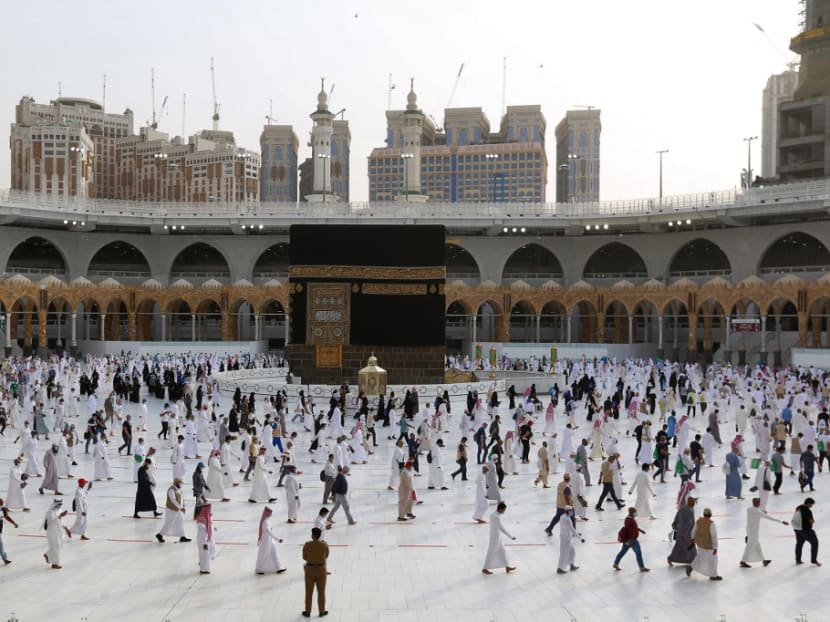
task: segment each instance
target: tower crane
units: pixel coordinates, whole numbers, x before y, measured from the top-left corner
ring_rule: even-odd
[[[164,97],[158,116],[156,113],[155,100],[155,81],[154,68],[151,68],[151,87],[152,109],[152,115],[151,120],[146,124],[154,130],[158,128],[158,122],[164,114],[168,100],[167,96]]]
[[[451,105],[454,97],[464,68],[464,63],[462,62],[460,66],[448,101],[447,107],[448,109]]]
[[[216,93],[215,78],[214,59],[212,56],[210,68],[211,72],[212,93],[213,99],[213,110],[214,110],[212,118],[213,124],[213,130],[215,131],[219,129],[219,124],[220,114],[219,116],[220,105],[217,100]]]

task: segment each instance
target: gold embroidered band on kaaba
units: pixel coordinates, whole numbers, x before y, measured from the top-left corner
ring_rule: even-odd
[[[289,269],[289,278],[339,278],[362,279],[407,280],[446,279],[446,266],[399,267],[379,266],[321,265],[291,265]]]

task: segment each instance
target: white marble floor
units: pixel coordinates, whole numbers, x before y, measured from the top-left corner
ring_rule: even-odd
[[[824,594],[830,563],[821,568],[794,565],[792,530],[766,521],[762,525],[765,552],[774,562],[767,568],[740,569],[738,565],[743,545],[746,501],[726,500],[720,468],[705,469],[698,510],[711,506],[721,534],[720,571],[725,580],[717,583],[667,567],[668,538],[678,480],[657,486],[658,498],[653,503],[657,520],[641,519],[643,553],[652,573],[639,574],[632,554],[622,560],[622,572],[611,571],[623,514],[609,505],[604,513],[589,511],[590,521],[579,525],[587,542],[577,548],[578,572],[557,576],[558,532],[550,539],[542,532],[554,509],[554,489],[533,488],[534,465],[520,465],[521,475],[507,477],[505,526],[518,538],[507,547],[517,573],[483,576],[480,571],[488,541],[488,526],[472,524],[473,482],[449,482],[449,491],[426,491],[426,475],[415,481],[424,504],[416,507],[417,520],[397,523],[397,493],[385,491],[392,451],[381,427],[379,445],[368,465],[354,465],[350,478],[351,506],[358,525],[346,526],[342,516],[327,536],[331,547],[328,605],[331,620],[461,621],[673,621],[766,620],[825,619]],[[14,615],[22,622],[46,620],[150,620],[180,622],[195,620],[273,621],[298,619],[303,606],[303,574],[300,550],[320,505],[319,466],[308,464],[308,433],[301,434],[302,504],[299,524],[286,525],[284,489],[279,489],[273,522],[284,541],[279,554],[288,571],[282,575],[255,576],[257,525],[263,506],[247,503],[249,483],[231,490],[231,502],[213,504],[219,547],[211,575],[198,574],[196,542],[159,544],[152,539],[160,523],[154,519],[132,519],[135,485],[130,481],[132,458],[118,456],[111,445],[115,481],[95,483],[90,495],[90,542],[66,541],[63,570],[53,571],[42,560],[46,545],[41,525],[51,497],[37,495],[37,484],[28,488],[31,513],[15,512],[19,530],[7,524],[2,535],[13,564],[0,569],[0,620]],[[830,473],[818,475],[815,511],[820,541],[830,535]],[[787,521],[800,498],[794,478],[785,477],[784,495],[771,498],[770,512]],[[16,433],[9,429],[0,440],[0,494],[6,495],[9,466],[20,445],[11,445]],[[633,440],[623,437],[621,444],[629,483],[635,474]],[[148,437],[150,446],[157,446],[159,401],[152,400]],[[171,481],[167,449],[158,455],[160,490]],[[451,464],[459,431],[453,414],[445,461]],[[91,456],[81,452],[75,476],[91,477]],[[74,480],[60,483],[70,511]],[[600,489],[588,488],[592,507]],[[187,520],[188,535],[195,536],[195,525]],[[720,465],[725,451],[718,450],[714,463]],[[461,400],[453,403],[453,413],[463,410]],[[590,463],[595,480],[600,464]],[[196,462],[188,460],[188,478]],[[188,481],[183,488],[191,503]]]

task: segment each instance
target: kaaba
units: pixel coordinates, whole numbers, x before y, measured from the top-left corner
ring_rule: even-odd
[[[445,230],[443,226],[355,225],[295,225],[290,228],[289,273],[289,309],[290,337],[287,354],[293,373],[301,377],[304,384],[336,384],[342,381],[356,382],[359,371],[373,352],[387,372],[389,384],[441,383],[444,376],[445,339],[445,285],[446,277]]]

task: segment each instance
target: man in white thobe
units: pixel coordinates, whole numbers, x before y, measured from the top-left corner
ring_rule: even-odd
[[[723,579],[718,573],[718,539],[716,526],[712,518],[712,512],[710,508],[705,508],[702,516],[696,522],[691,533],[692,540],[697,548],[697,554],[691,565],[686,567],[686,576],[690,576],[693,570],[707,576],[713,581],[718,581]]]
[[[563,520],[559,522],[560,530],[560,555],[557,570],[557,574],[566,574],[568,570],[573,571],[579,570],[575,563],[575,542],[582,538],[571,520]],[[564,508],[569,514],[574,508],[569,505]]]
[[[491,568],[497,568],[504,567],[507,573],[512,572],[516,568],[509,565],[506,555],[506,551],[500,535],[504,534],[512,540],[516,539],[502,526],[501,517],[507,508],[506,503],[502,501],[498,503],[496,510],[491,514],[490,523],[490,534],[487,554],[482,569],[482,573],[488,575],[492,574]]]
[[[765,567],[771,563],[771,560],[765,558],[761,547],[760,536],[760,522],[762,518],[785,525],[789,525],[787,521],[780,521],[766,514],[761,507],[761,500],[758,496],[752,499],[752,506],[747,508],[746,545],[740,563],[740,567],[745,568],[751,568],[750,562],[762,562]]]
[[[484,516],[488,507],[487,494],[487,488],[486,477],[489,470],[488,466],[483,464],[481,471],[476,479],[476,486],[475,507],[473,516],[473,520],[480,524],[486,523]]]
[[[44,556],[46,563],[51,565],[52,569],[61,569],[61,555],[63,544],[63,536],[65,532],[67,537],[71,538],[71,532],[64,524],[62,519],[68,512],[62,509],[62,500],[58,498],[53,501],[51,508],[46,513],[43,526],[47,534],[47,551]]]
[[[81,536],[81,540],[85,541],[90,539],[86,534],[88,523],[87,519],[88,511],[87,491],[91,489],[92,483],[80,477],[73,501],[73,509],[75,513],[75,521],[70,529],[71,533]]]
[[[288,518],[287,522],[292,524],[296,522],[300,506],[299,485],[295,476],[296,468],[293,464],[285,465],[285,471],[286,475],[284,481],[286,497]]]
[[[185,505],[181,489],[182,479],[176,477],[173,484],[168,490],[166,498],[166,504],[164,520],[161,530],[156,535],[156,539],[161,543],[165,542],[164,536],[178,537],[180,542],[190,542],[191,540],[185,536],[184,517],[185,509]]]

